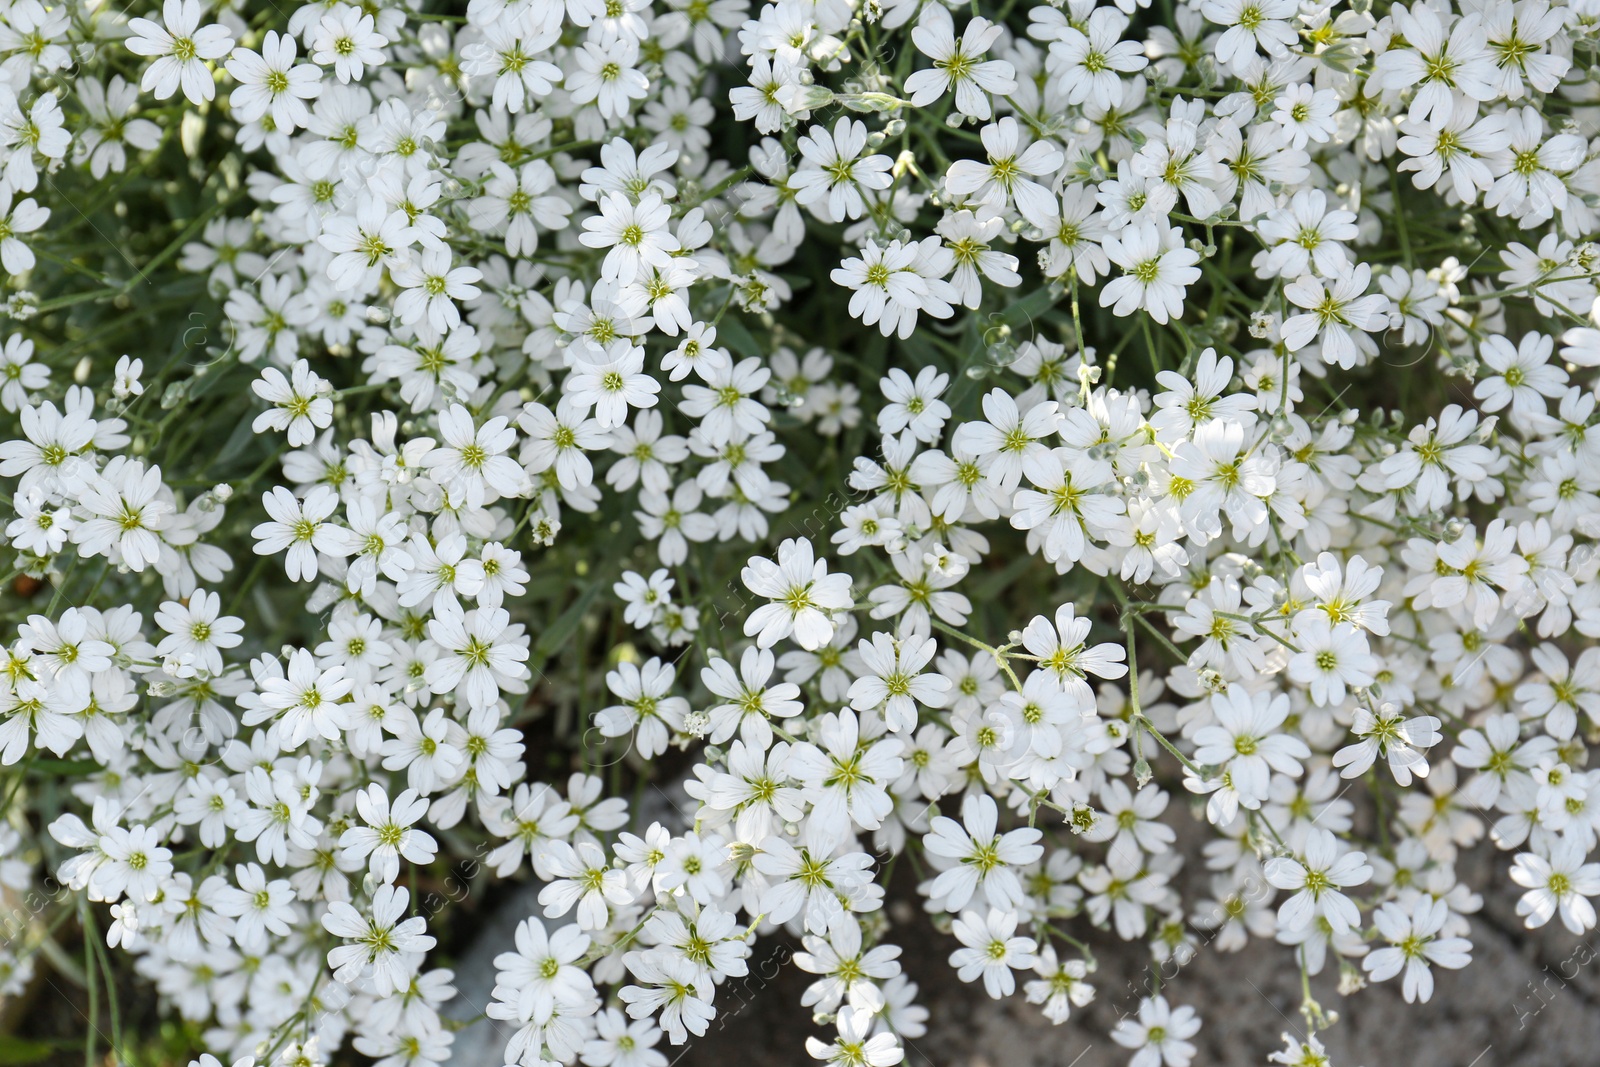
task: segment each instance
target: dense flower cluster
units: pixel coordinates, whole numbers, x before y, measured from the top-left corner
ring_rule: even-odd
[[[537,879],[539,905],[497,960],[491,1017],[514,1029],[505,1063],[653,1067],[716,1018],[718,984],[745,973],[754,940],[783,928],[799,942],[821,1062],[889,1067],[927,1027],[885,907],[887,872],[902,853],[959,978],[1063,1021],[1094,996],[1091,927],[1175,962],[1256,942],[1308,977],[1336,970],[1341,994],[1395,978],[1406,1001],[1430,999],[1437,970],[1466,967],[1481,890],[1456,878],[1458,853],[1486,841],[1505,852],[1527,924],[1592,930],[1600,887],[1600,772],[1585,768],[1600,725],[1600,318],[1600,95],[1595,1],[1088,0],[956,10],[935,0],[473,0],[460,11],[409,0],[268,5],[171,0],[137,18],[96,0],[14,0],[0,16],[0,259],[10,288],[0,381],[7,626],[0,664],[1,884],[23,894],[50,878],[83,900],[87,952],[104,936],[222,1061],[321,1065],[347,1046],[387,1067],[451,1062],[453,973],[430,960],[451,920],[416,900],[415,874],[473,856],[484,877]],[[105,340],[141,284],[227,323],[226,344],[169,353]],[[1130,1007],[1111,1035],[1139,1067],[1188,1065],[1202,1021],[1177,984]],[[127,217],[129,197],[172,214],[159,248],[82,254],[74,218]],[[646,822],[625,798],[674,751],[688,753],[683,817]],[[31,927],[0,945],[6,993],[27,986],[44,937]],[[1305,1033],[1270,1062],[1326,1063],[1309,992]]]

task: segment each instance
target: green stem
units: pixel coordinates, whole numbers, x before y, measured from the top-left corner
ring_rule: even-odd
[[[1164,748],[1177,759],[1189,771],[1202,781],[1208,777],[1180,750],[1141,712],[1135,718],[1136,727],[1141,727],[1146,731]]]
[[[85,1067],[96,1067],[96,1044],[99,997],[97,972],[90,958],[92,951],[89,941],[94,936],[87,897],[81,897],[79,901],[80,922],[85,940],[85,967],[88,1007],[84,1055]]]
[[[936,619],[931,619],[932,626],[941,631],[962,640],[991,655],[1005,672],[1015,690],[1020,693],[1023,687],[1008,662],[1005,647],[997,648],[948,625]]]

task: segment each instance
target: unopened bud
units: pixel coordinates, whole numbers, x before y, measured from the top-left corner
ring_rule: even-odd
[[[834,102],[834,91],[824,85],[798,85],[785,93],[779,93],[778,100],[791,116],[807,110],[817,110],[828,106]]]

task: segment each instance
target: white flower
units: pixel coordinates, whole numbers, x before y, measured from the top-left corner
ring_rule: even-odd
[[[861,923],[852,916],[840,914],[829,923],[827,938],[808,934],[802,939],[806,951],[796,955],[795,964],[806,972],[822,976],[808,987],[802,1001],[822,1011],[834,1011],[845,1000],[868,1011],[881,1010],[885,1000],[875,984],[899,975],[902,971],[898,960],[901,950],[896,945],[880,944],[864,951]]]
[[[295,360],[289,379],[276,367],[264,367],[260,378],[251,383],[253,392],[274,406],[256,417],[252,426],[253,432],[260,433],[270,430],[286,431],[287,442],[293,447],[303,447],[311,443],[317,430],[325,429],[331,424],[333,412],[332,386],[312,371],[308,360]]]
[[[1090,619],[1077,616],[1074,604],[1066,603],[1057,607],[1053,622],[1042,615],[1033,617],[1023,632],[1022,644],[1039,662],[1040,670],[1045,672],[1085,711],[1093,706],[1093,694],[1086,679],[1089,674],[1106,679],[1119,679],[1127,674],[1125,650],[1118,644],[1107,642],[1089,646],[1087,641],[1092,624]]]
[[[893,240],[883,247],[869,239],[861,251],[861,258],[848,257],[829,275],[834,282],[853,291],[849,304],[850,315],[860,318],[864,325],[877,325],[884,336],[909,337],[915,327],[918,312],[925,311],[938,317],[950,317],[950,300],[955,298],[954,288],[943,280],[943,272],[935,274],[918,269],[924,249],[921,243],[905,245]]]
[[[1340,102],[1338,95],[1332,90],[1316,90],[1310,85],[1292,86],[1276,99],[1272,118],[1287,132],[1290,150],[1298,151],[1305,148],[1308,142],[1326,143],[1335,135],[1336,115]]]
[[[1111,109],[1119,101],[1121,76],[1144,69],[1148,62],[1139,43],[1120,40],[1129,23],[1128,16],[1118,11],[1102,7],[1092,11],[1082,29],[1069,25],[1049,46],[1049,70],[1062,80],[1062,89],[1069,104],[1091,103],[1103,109]]]
[[[553,469],[561,488],[571,490],[591,484],[594,468],[583,452],[602,449],[609,444],[609,438],[595,419],[587,417],[581,405],[570,397],[563,397],[553,412],[538,402],[530,402],[517,417],[516,424],[527,436],[520,457],[523,468],[530,474],[539,474]],[[504,473],[510,474],[509,466]]]
[[[923,367],[914,380],[901,369],[892,367],[885,378],[880,381],[880,386],[888,403],[880,410],[878,422],[880,432],[886,436],[897,434],[909,428],[918,440],[930,443],[936,442],[945,421],[950,415],[949,406],[939,399],[949,381],[948,375],[938,372],[934,367]]]
[[[1087,961],[1074,959],[1059,960],[1053,945],[1046,944],[1037,954],[1033,969],[1040,978],[1027,982],[1023,989],[1029,1003],[1042,1005],[1042,1013],[1053,1023],[1058,1025],[1069,1019],[1072,1007],[1082,1007],[1093,999],[1096,989],[1085,980],[1089,972]]]
[[[126,41],[128,49],[137,55],[156,58],[143,74],[140,88],[162,100],[170,98],[180,87],[190,103],[198,105],[213,99],[216,88],[207,61],[219,60],[228,54],[234,43],[228,28],[218,24],[199,26],[204,8],[200,0],[165,0],[162,15],[164,25],[147,18],[133,18],[128,23],[132,35]]]
[[[72,58],[68,49],[62,42],[68,31],[70,14],[59,8],[47,9],[37,0],[24,0],[13,7],[7,18],[8,25],[0,33],[0,49],[9,56],[19,52],[28,52],[33,63],[45,72],[53,72],[71,66]]]
[[[1100,799],[1106,818],[1096,818],[1095,825],[1082,833],[1083,839],[1093,841],[1112,841],[1112,850],[1137,849],[1156,855],[1167,852],[1177,837],[1173,830],[1157,820],[1167,807],[1170,799],[1167,793],[1153,783],[1146,784],[1135,795],[1123,781],[1113,780],[1102,789]]]
[[[766,55],[757,54],[750,57],[749,84],[731,88],[729,95],[735,117],[741,120],[751,120],[758,132],[765,134],[777,133],[784,126],[788,113],[781,97],[785,89],[790,86],[795,75],[792,67],[782,61]]]
[[[605,854],[599,846],[589,841],[580,841],[574,846],[562,841],[552,841],[546,848],[544,863],[552,881],[538,893],[546,918],[563,917],[576,906],[575,916],[579,929],[587,931],[603,930],[609,922],[611,910],[631,903],[635,895],[624,872],[611,867]]]
[[[776,835],[762,840],[751,862],[757,871],[766,876],[768,887],[761,896],[760,910],[774,923],[784,923],[798,915],[802,917],[806,931],[825,934],[832,919],[845,911],[841,900],[847,901],[871,881],[872,858],[862,851],[835,854],[838,838],[819,830],[813,830],[807,835],[815,845],[803,840],[798,848]]]
[[[1332,623],[1324,616],[1313,616],[1295,631],[1300,650],[1290,657],[1287,667],[1288,676],[1295,682],[1309,686],[1313,702],[1319,706],[1339,705],[1345,701],[1347,688],[1363,689],[1375,683],[1379,660],[1368,652],[1367,642],[1362,632],[1349,622]]]
[[[0,407],[6,411],[33,410],[29,405],[28,392],[45,388],[50,379],[50,367],[42,362],[34,362],[34,343],[20,334],[11,334],[0,349]],[[52,404],[45,407],[52,412],[57,411]],[[0,193],[0,203],[4,202],[3,198],[10,194]]]
[[[991,796],[971,793],[963,802],[961,823],[941,815],[931,820],[931,831],[922,841],[936,866],[944,867],[929,889],[929,899],[947,912],[959,912],[975,899],[996,909],[1010,910],[1024,901],[1023,885],[1015,869],[1027,866],[1043,856],[1042,831],[1024,826],[1002,834],[997,831],[998,808]]]
[[[1371,268],[1365,263],[1341,265],[1330,284],[1307,274],[1284,288],[1284,296],[1307,312],[1292,316],[1283,325],[1284,342],[1291,352],[1298,351],[1320,337],[1322,358],[1324,362],[1348,369],[1376,354],[1376,346],[1369,334],[1383,329],[1389,325],[1388,298],[1380,293],[1364,295],[1370,284]]]
[[[336,524],[326,521],[338,507],[338,496],[326,486],[315,486],[302,502],[287,489],[278,486],[263,495],[262,502],[271,520],[257,525],[250,533],[256,541],[254,551],[259,555],[271,555],[287,549],[285,559],[288,576],[295,581],[313,581],[318,573],[318,553],[340,557],[348,551],[348,532]]]
[[[1014,117],[1006,116],[983,127],[980,135],[988,161],[958,160],[952,163],[945,177],[945,186],[952,193],[998,209],[1012,202],[1020,214],[1033,225],[1050,231],[1056,227],[1060,204],[1046,184],[1064,162],[1064,154],[1051,141],[1037,140],[1023,148],[1022,130]]]
[[[1109,259],[1123,270],[1123,274],[1102,287],[1099,302],[1102,307],[1111,307],[1115,315],[1125,316],[1144,309],[1158,324],[1182,317],[1185,289],[1200,278],[1200,271],[1195,265],[1199,260],[1199,255],[1184,245],[1181,232],[1176,227],[1162,227],[1150,222],[1139,222],[1104,238],[1102,243]]]
[[[535,160],[515,169],[496,159],[489,164],[490,175],[483,184],[483,195],[471,201],[468,206],[470,224],[476,230],[498,234],[504,238],[507,254],[514,257],[531,255],[538,250],[538,225],[550,230],[565,229],[573,207],[551,191],[558,179],[547,161]]]
[[[1286,1067],[1329,1067],[1330,1061],[1323,1044],[1315,1035],[1308,1034],[1302,1039],[1290,1033],[1285,1033],[1281,1035],[1286,1044],[1286,1048],[1268,1056],[1268,1062]]]
[[[1509,110],[1506,115],[1508,142],[1502,151],[1490,155],[1487,161],[1496,181],[1484,197],[1484,206],[1496,209],[1498,215],[1513,215],[1525,223],[1544,221],[1568,206],[1569,191],[1561,175],[1580,167],[1585,149],[1581,137],[1568,133],[1549,136],[1544,116],[1534,107]]]
[[[607,687],[622,703],[604,708],[596,714],[596,723],[607,737],[623,736],[637,729],[635,745],[640,756],[647,760],[663,753],[672,735],[683,729],[684,717],[690,711],[688,701],[681,697],[669,695],[674,679],[674,669],[655,656],[640,667],[628,662],[621,663],[606,675]]]
[[[236,887],[226,887],[213,904],[216,913],[234,919],[233,933],[235,940],[243,951],[255,954],[267,953],[270,945],[269,934],[280,938],[291,934],[291,923],[300,918],[295,905],[296,895],[288,879],[268,879],[259,864],[238,864],[235,868]]]
[[[32,233],[41,229],[51,216],[51,210],[41,206],[31,197],[12,204],[13,191],[8,186],[0,186],[0,266],[9,274],[20,274],[31,270],[37,261],[35,255],[19,235]],[[7,380],[0,388],[6,390],[13,389],[16,384]],[[14,401],[7,410],[17,410]]]
[[[451,255],[447,247],[424,248],[418,256],[391,267],[390,278],[403,290],[394,302],[394,312],[400,322],[411,325],[425,318],[436,332],[445,333],[459,325],[462,318],[455,302],[472,300],[482,293],[474,283],[483,279],[478,268],[467,266],[451,267]]]
[[[771,718],[791,718],[804,710],[797,698],[800,694],[799,686],[786,682],[768,686],[776,665],[772,653],[764,648],[746,648],[741,658],[738,674],[725,659],[713,657],[709,666],[701,671],[702,682],[713,695],[725,701],[709,710],[712,743],[722,743],[738,732],[745,741],[764,750],[771,745]]]
[[[952,923],[953,932],[964,947],[950,954],[950,963],[964,983],[981,977],[986,991],[991,998],[998,999],[1011,995],[1015,989],[1014,971],[1033,967],[1036,944],[1034,938],[1015,936],[1017,913],[991,908],[986,914],[967,910]]]
[[[381,784],[374,783],[356,793],[356,809],[366,826],[354,826],[344,831],[339,840],[341,861],[356,863],[365,860],[372,875],[381,883],[393,883],[398,876],[401,858],[412,864],[429,864],[436,854],[437,844],[433,836],[413,826],[427,810],[428,802],[413,790],[402,791],[391,803]]]
[[[1130,1067],[1189,1067],[1197,1048],[1190,1040],[1201,1028],[1201,1020],[1192,1007],[1183,1004],[1173,1009],[1162,995],[1141,998],[1136,1018],[1122,1017],[1112,1032],[1112,1038],[1121,1046],[1136,1050],[1130,1061]]]
[[[1434,992],[1431,965],[1460,970],[1470,962],[1470,942],[1464,937],[1438,937],[1451,914],[1446,902],[1419,893],[1407,908],[1396,902],[1386,902],[1374,912],[1373,919],[1379,933],[1391,946],[1374,950],[1363,959],[1362,966],[1374,981],[1384,981],[1403,971],[1402,986],[1405,1000],[1427,1002]]]
[[[963,306],[974,309],[982,303],[983,277],[1002,287],[1015,287],[1021,284],[1017,257],[990,247],[998,239],[1004,226],[1004,215],[990,207],[983,207],[977,212],[966,210],[946,213],[936,228],[956,263],[950,282]],[[1080,218],[1060,223],[1052,242],[1053,251],[1075,232],[1081,235]],[[1092,283],[1094,267],[1086,264],[1078,273]],[[1071,255],[1082,251],[1076,247]]]
[[[946,8],[935,5],[924,8],[918,26],[910,34],[918,50],[933,60],[932,68],[913,73],[906,79],[905,88],[914,106],[926,107],[954,88],[956,108],[960,113],[987,121],[992,115],[988,94],[1007,96],[1016,90],[1014,70],[1009,61],[981,59],[1004,29],[981,17],[971,19],[961,37],[955,37],[952,17]]]
[[[1250,61],[1258,55],[1258,50],[1274,57],[1283,55],[1298,42],[1298,34],[1290,24],[1296,13],[1293,0],[1205,0],[1200,9],[1207,19],[1228,28],[1214,46],[1217,61],[1242,74],[1250,69]]]
[[[1459,18],[1447,23],[1436,9],[1424,3],[1396,10],[1391,17],[1406,46],[1387,50],[1377,57],[1372,80],[1377,88],[1402,90],[1415,87],[1409,112],[1412,121],[1450,113],[1453,93],[1458,92],[1478,101],[1492,100],[1497,94],[1495,64],[1486,46],[1486,36],[1480,18]]]
[[[521,466],[506,453],[516,441],[516,431],[506,416],[496,416],[477,427],[470,412],[460,404],[452,404],[437,416],[441,442],[423,458],[423,464],[435,479],[462,492],[468,507],[479,507],[502,496],[519,496],[527,476]]]
[[[747,358],[735,364],[729,359],[703,360],[697,369],[705,382],[704,386],[695,384],[684,386],[684,401],[680,410],[688,417],[701,419],[699,430],[706,441],[719,448],[733,440],[746,438],[762,432],[772,415],[755,397],[771,378],[771,373],[757,358]]]
[[[629,115],[632,101],[645,98],[649,90],[649,80],[636,66],[639,60],[639,48],[636,40],[628,36],[620,36],[608,43],[586,42],[576,51],[574,57],[578,70],[568,70],[565,86],[575,104],[594,104],[603,118],[617,119]]]
[[[320,669],[313,655],[304,649],[296,649],[289,655],[284,677],[265,677],[260,680],[260,701],[265,712],[276,712],[280,729],[279,742],[285,751],[292,751],[315,735],[330,740],[341,737],[349,709],[341,703],[354,684],[341,667],[335,665]],[[246,724],[250,725],[255,716],[246,715]]]
[[[202,669],[212,674],[221,674],[223,670],[222,649],[238,647],[243,639],[238,633],[245,626],[240,618],[221,615],[221,599],[217,593],[201,589],[190,594],[186,604],[173,601],[164,602],[152,618],[166,633],[156,648],[156,654],[165,657],[175,655],[192,657]],[[80,650],[74,656],[75,661],[83,658]]]
[[[1510,407],[1512,419],[1519,425],[1532,430],[1542,427],[1547,416],[1546,398],[1559,398],[1567,389],[1567,375],[1561,368],[1550,364],[1555,342],[1550,336],[1529,331],[1514,348],[1508,338],[1498,335],[1486,338],[1478,350],[1488,372],[1473,390],[1483,412],[1494,412]]]
[[[51,687],[27,678],[0,690],[0,714],[5,718],[0,724],[0,763],[10,767],[21,761],[28,752],[30,739],[36,749],[46,749],[63,757],[83,735],[83,724],[72,716],[86,702],[83,698],[87,685],[79,675],[69,679]]]
[[[42,92],[24,109],[13,95],[6,93],[0,96],[0,146],[10,150],[4,166],[5,184],[14,191],[31,192],[37,188],[40,161],[47,168],[53,167],[65,158],[73,134],[64,127],[64,115],[54,92]]]
[[[1412,428],[1397,452],[1383,460],[1379,467],[1386,489],[1406,489],[1414,502],[1413,507],[1418,512],[1440,508],[1449,501],[1451,480],[1478,481],[1488,477],[1486,464],[1494,458],[1490,450],[1471,440],[1479,428],[1479,417],[1476,411],[1449,403],[1435,416]]]
[[[589,948],[590,938],[574,925],[565,925],[548,933],[539,918],[529,916],[518,924],[514,938],[515,951],[503,952],[495,957],[496,981],[493,995],[498,1003],[490,1008],[491,1017],[499,1017],[494,1009],[503,1005],[512,1008],[511,1018],[516,1019],[532,1018],[541,1004],[575,1006],[585,1003],[593,994],[593,984],[585,970],[575,965]]]
[[[333,66],[335,75],[342,84],[361,80],[367,68],[381,65],[384,61],[383,49],[390,43],[387,38],[376,31],[374,17],[359,7],[336,2],[323,13],[310,38],[311,58],[318,65]]]
[[[1586,853],[1578,838],[1564,837],[1551,842],[1548,856],[1525,852],[1518,854],[1511,872],[1512,881],[1528,890],[1518,901],[1517,914],[1525,917],[1528,928],[1541,927],[1558,913],[1564,926],[1574,934],[1582,936],[1596,925],[1596,911],[1588,898],[1600,895],[1600,864],[1584,862]]]
[[[1474,105],[1458,96],[1452,105],[1425,120],[1414,118],[1399,121],[1399,150],[1406,156],[1397,169],[1403,172],[1414,172],[1413,184],[1420,189],[1432,189],[1448,176],[1448,188],[1466,204],[1475,203],[1479,193],[1492,190],[1494,175],[1488,162],[1507,148],[1510,136],[1500,116],[1480,117]]]
[[[846,1005],[836,1016],[838,1034],[831,1045],[809,1036],[806,1041],[807,1052],[814,1059],[842,1067],[892,1067],[904,1060],[904,1051],[896,1034],[889,1032],[873,1033],[874,1013]]]
[[[630,408],[641,409],[655,406],[660,384],[644,370],[644,349],[623,339],[610,341],[600,352],[587,345],[574,346],[573,355],[573,372],[566,381],[566,394],[587,409],[593,407],[600,429],[609,430],[623,426]]]
[[[1232,788],[1239,794],[1239,802],[1248,808],[1256,808],[1268,798],[1271,771],[1298,777],[1302,770],[1301,760],[1310,759],[1311,749],[1299,738],[1279,732],[1290,711],[1290,701],[1286,695],[1263,691],[1251,692],[1238,685],[1230,685],[1225,693],[1211,697],[1211,707],[1218,724],[1201,728],[1194,733],[1196,762],[1226,769]]]
[[[792,538],[780,543],[776,563],[762,557],[751,557],[740,578],[751,592],[772,602],[756,609],[745,622],[744,633],[755,637],[760,648],[769,648],[780,640],[792,636],[800,647],[813,651],[828,643],[834,631],[833,613],[848,611],[855,605],[850,593],[851,579],[848,574],[828,574],[826,560],[814,559],[810,540]]]
[[[1384,574],[1384,568],[1371,566],[1360,555],[1352,556],[1342,564],[1334,554],[1323,552],[1300,573],[1315,602],[1296,616],[1295,622],[1298,627],[1309,612],[1320,612],[1332,624],[1348,623],[1377,636],[1387,636],[1390,632],[1387,614],[1391,606],[1388,601],[1367,599],[1378,589]]]
[[[384,268],[399,266],[404,262],[407,251],[418,238],[405,211],[389,208],[382,199],[371,195],[358,197],[355,216],[340,214],[326,220],[318,238],[319,244],[336,254],[327,267],[328,276],[340,291],[370,292],[375,288]]]
[[[661,609],[673,603],[671,591],[676,582],[665,568],[658,568],[647,580],[632,570],[623,572],[622,579],[613,586],[613,591],[626,605],[624,619],[631,625],[642,628],[654,621]]]
[[[1409,785],[1413,775],[1426,778],[1429,768],[1425,750],[1440,740],[1440,720],[1431,714],[1407,718],[1400,706],[1384,701],[1374,710],[1364,705],[1356,708],[1351,730],[1361,740],[1334,753],[1333,763],[1347,779],[1358,777],[1367,772],[1380,754],[1387,760],[1392,775],[1401,786]]]
[[[951,683],[940,675],[920,673],[938,651],[934,640],[912,636],[898,640],[885,633],[877,632],[859,644],[859,654],[867,672],[852,683],[848,694],[852,708],[858,711],[881,710],[890,731],[897,733],[914,731],[917,721],[917,706],[940,707]]]
[[[426,667],[425,679],[435,694],[457,692],[471,710],[490,708],[502,692],[522,692],[530,675],[525,663],[529,656],[528,638],[520,624],[511,625],[509,613],[502,608],[478,608],[465,612],[451,601],[428,622],[428,634],[444,653]]]
[[[97,845],[104,861],[96,868],[90,883],[91,892],[103,900],[114,901],[124,896],[135,902],[150,901],[172,872],[171,850],[159,845],[161,836],[149,826],[137,825],[132,827],[110,826],[99,837]]]
[[[1278,921],[1289,931],[1304,929],[1318,916],[1325,919],[1336,935],[1360,925],[1359,907],[1340,890],[1365,883],[1371,878],[1373,869],[1366,861],[1366,853],[1358,850],[1343,851],[1333,834],[1323,828],[1312,828],[1307,837],[1302,858],[1275,856],[1267,860],[1263,870],[1268,882],[1277,888],[1294,891],[1278,908]]]
[[[492,105],[514,114],[522,112],[541,98],[550,96],[564,75],[560,67],[545,60],[530,58],[542,53],[559,38],[559,26],[544,25],[532,33],[527,32],[528,27],[507,19],[478,24],[484,40],[470,44],[462,50],[464,72],[475,77],[494,76]]]
[[[98,476],[90,475],[77,503],[85,516],[72,531],[72,539],[83,555],[101,555],[134,571],[141,571],[158,561],[161,549],[160,534],[169,528],[173,520],[174,506],[161,497],[162,477],[160,467],[153,466],[147,469],[140,463],[117,455]]]
[[[386,884],[376,888],[365,912],[341,901],[332,902],[320,922],[329,933],[350,943],[330,950],[327,955],[336,980],[349,986],[364,978],[370,978],[378,995],[384,997],[407,984],[416,955],[434,947],[435,939],[425,934],[426,920],[420,916],[400,920],[408,910],[410,894],[406,888]]]
[[[807,134],[799,137],[798,146],[804,163],[791,177],[789,183],[799,204],[810,208],[824,221],[837,222],[860,218],[866,207],[862,192],[887,189],[893,181],[890,174],[891,158],[881,154],[862,156],[867,140],[867,128],[863,122],[844,116],[838,119],[832,131],[820,126],[812,126]]]
[[[1320,190],[1304,190],[1294,195],[1287,206],[1269,212],[1255,224],[1258,235],[1273,247],[1258,254],[1252,262],[1260,276],[1296,279],[1312,272],[1323,277],[1334,277],[1349,260],[1346,244],[1359,236],[1355,213],[1340,209],[1329,210],[1325,194]]]
[[[680,957],[633,952],[627,959],[628,969],[642,985],[626,985],[618,991],[618,998],[627,1005],[629,1016],[638,1020],[659,1016],[661,1027],[673,1044],[685,1044],[690,1034],[702,1036],[716,1014],[711,1002],[714,987],[710,981],[701,978],[694,964]]]
[[[814,832],[837,840],[850,832],[852,824],[866,830],[876,830],[894,807],[887,790],[901,774],[903,742],[893,737],[872,740],[870,734],[864,738],[859,718],[849,709],[821,716],[817,735],[819,744],[800,742],[790,747],[789,774],[804,787],[804,798],[813,805],[809,818]]]
[[[140,380],[143,373],[143,360],[125,355],[120,356],[114,371],[113,394],[120,399],[129,399],[143,394],[143,386]]]
[[[631,1022],[616,1008],[607,1008],[595,1016],[596,1036],[583,1044],[582,1062],[599,1067],[661,1067],[662,1054],[654,1049],[661,1039],[661,1030],[649,1019],[641,1019]]]
[[[263,39],[260,53],[237,47],[226,65],[227,71],[241,84],[230,93],[229,103],[238,119],[243,122],[254,122],[270,114],[276,130],[288,134],[309,124],[309,111],[304,101],[315,99],[321,92],[321,70],[310,64],[296,64],[297,44],[293,36],[269,30]]]
[[[630,282],[647,267],[664,268],[671,266],[673,254],[680,249],[679,243],[669,230],[671,210],[655,190],[646,190],[636,203],[623,193],[606,193],[599,201],[600,214],[584,219],[584,231],[578,239],[588,247],[608,249],[602,268],[603,275],[624,284]]]

